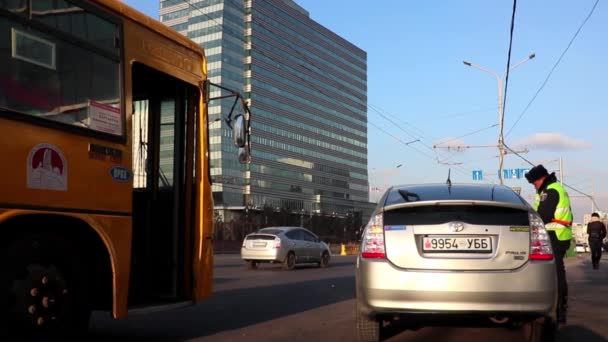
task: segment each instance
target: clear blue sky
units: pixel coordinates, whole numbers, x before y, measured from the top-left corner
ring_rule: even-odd
[[[457,138],[443,145],[496,146],[498,134],[498,120],[496,79],[491,75],[464,65],[463,59],[503,75],[506,66],[513,1],[419,1],[385,0],[377,3],[359,0],[296,0],[314,20],[365,50],[368,55],[368,137],[370,185],[380,187],[393,183],[445,182],[450,167],[452,182],[473,182],[471,170],[483,170],[486,182],[498,182],[498,148],[472,148],[460,151],[432,148],[445,140]],[[601,2],[535,100],[517,124],[513,126],[545,79],[596,1],[543,0],[539,1],[519,1],[515,18],[511,66],[535,52],[536,56],[510,73],[504,122],[505,142],[512,148],[530,150],[523,157],[535,163],[543,162],[549,170],[559,170],[558,158],[562,157],[565,183],[588,194],[594,194],[601,209],[608,210],[608,142],[607,138],[608,79],[608,5]],[[577,221],[591,210],[591,201],[569,189]],[[158,0],[125,0],[128,4],[158,19]],[[523,187],[523,196],[531,202],[533,189],[525,180],[508,180],[504,184]],[[506,155],[504,168],[523,168],[529,165],[515,155]],[[404,142],[420,140],[405,147]]]

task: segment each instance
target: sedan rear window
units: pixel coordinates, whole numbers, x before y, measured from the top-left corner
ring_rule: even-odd
[[[258,233],[268,234],[277,235],[283,232],[284,230],[282,229],[270,228],[266,228],[258,231]]]
[[[384,205],[389,205],[409,202],[430,201],[464,200],[487,201],[504,202],[519,205],[526,204],[525,200],[510,188],[502,186],[458,184],[450,186],[446,185],[428,184],[430,185],[416,185],[393,188],[387,195]]]
[[[529,220],[528,212],[523,210],[510,208],[488,206],[472,205],[435,205],[431,206],[409,207],[389,211],[384,213],[384,225],[426,225],[441,224],[454,221],[459,221],[471,224],[486,225],[518,225],[529,226]]]
[[[246,240],[274,240],[275,238],[275,236],[271,235],[261,235],[255,234],[257,235],[251,235],[247,236]]]

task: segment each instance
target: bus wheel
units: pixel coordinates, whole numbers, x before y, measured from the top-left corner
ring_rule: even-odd
[[[13,242],[4,250],[1,268],[7,272],[6,290],[2,292],[7,294],[6,330],[9,335],[26,336],[35,338],[46,337],[52,338],[63,337],[75,337],[85,332],[88,327],[90,315],[86,293],[86,269],[81,266],[80,256],[72,243],[51,234],[35,234]]]

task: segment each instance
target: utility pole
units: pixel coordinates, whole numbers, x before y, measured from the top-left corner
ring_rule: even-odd
[[[558,169],[560,179],[559,180],[562,185],[563,183],[564,177],[563,158],[561,157],[558,158],[560,159],[555,159],[539,161],[538,160],[537,164],[543,164],[547,165],[547,163],[551,163],[558,162],[559,164],[559,171]],[[551,170],[553,170],[552,167]]]
[[[504,97],[503,86],[506,75],[506,71],[502,76],[495,72],[474,64],[467,61],[463,61],[464,64],[490,74],[496,78],[498,87],[498,116],[499,128],[498,145],[497,145],[499,152],[499,173],[500,185],[504,184],[504,174],[503,172],[504,156],[506,154],[504,142],[503,126],[504,120]],[[525,59],[511,67],[507,70],[510,71],[530,60],[534,58],[536,54],[532,53]]]

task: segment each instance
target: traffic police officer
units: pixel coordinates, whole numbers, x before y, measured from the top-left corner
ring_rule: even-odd
[[[549,174],[543,165],[539,164],[528,171],[525,176],[529,183],[533,184],[536,190],[536,194],[534,204],[534,208],[538,213],[543,221],[549,234],[555,258],[555,262],[557,270],[558,290],[558,294],[559,298],[557,318],[560,323],[566,323],[566,312],[568,304],[568,289],[564,261],[564,257],[567,251],[570,247],[572,236],[572,225],[573,217],[571,209],[569,196],[562,185],[557,180],[555,173]]]

